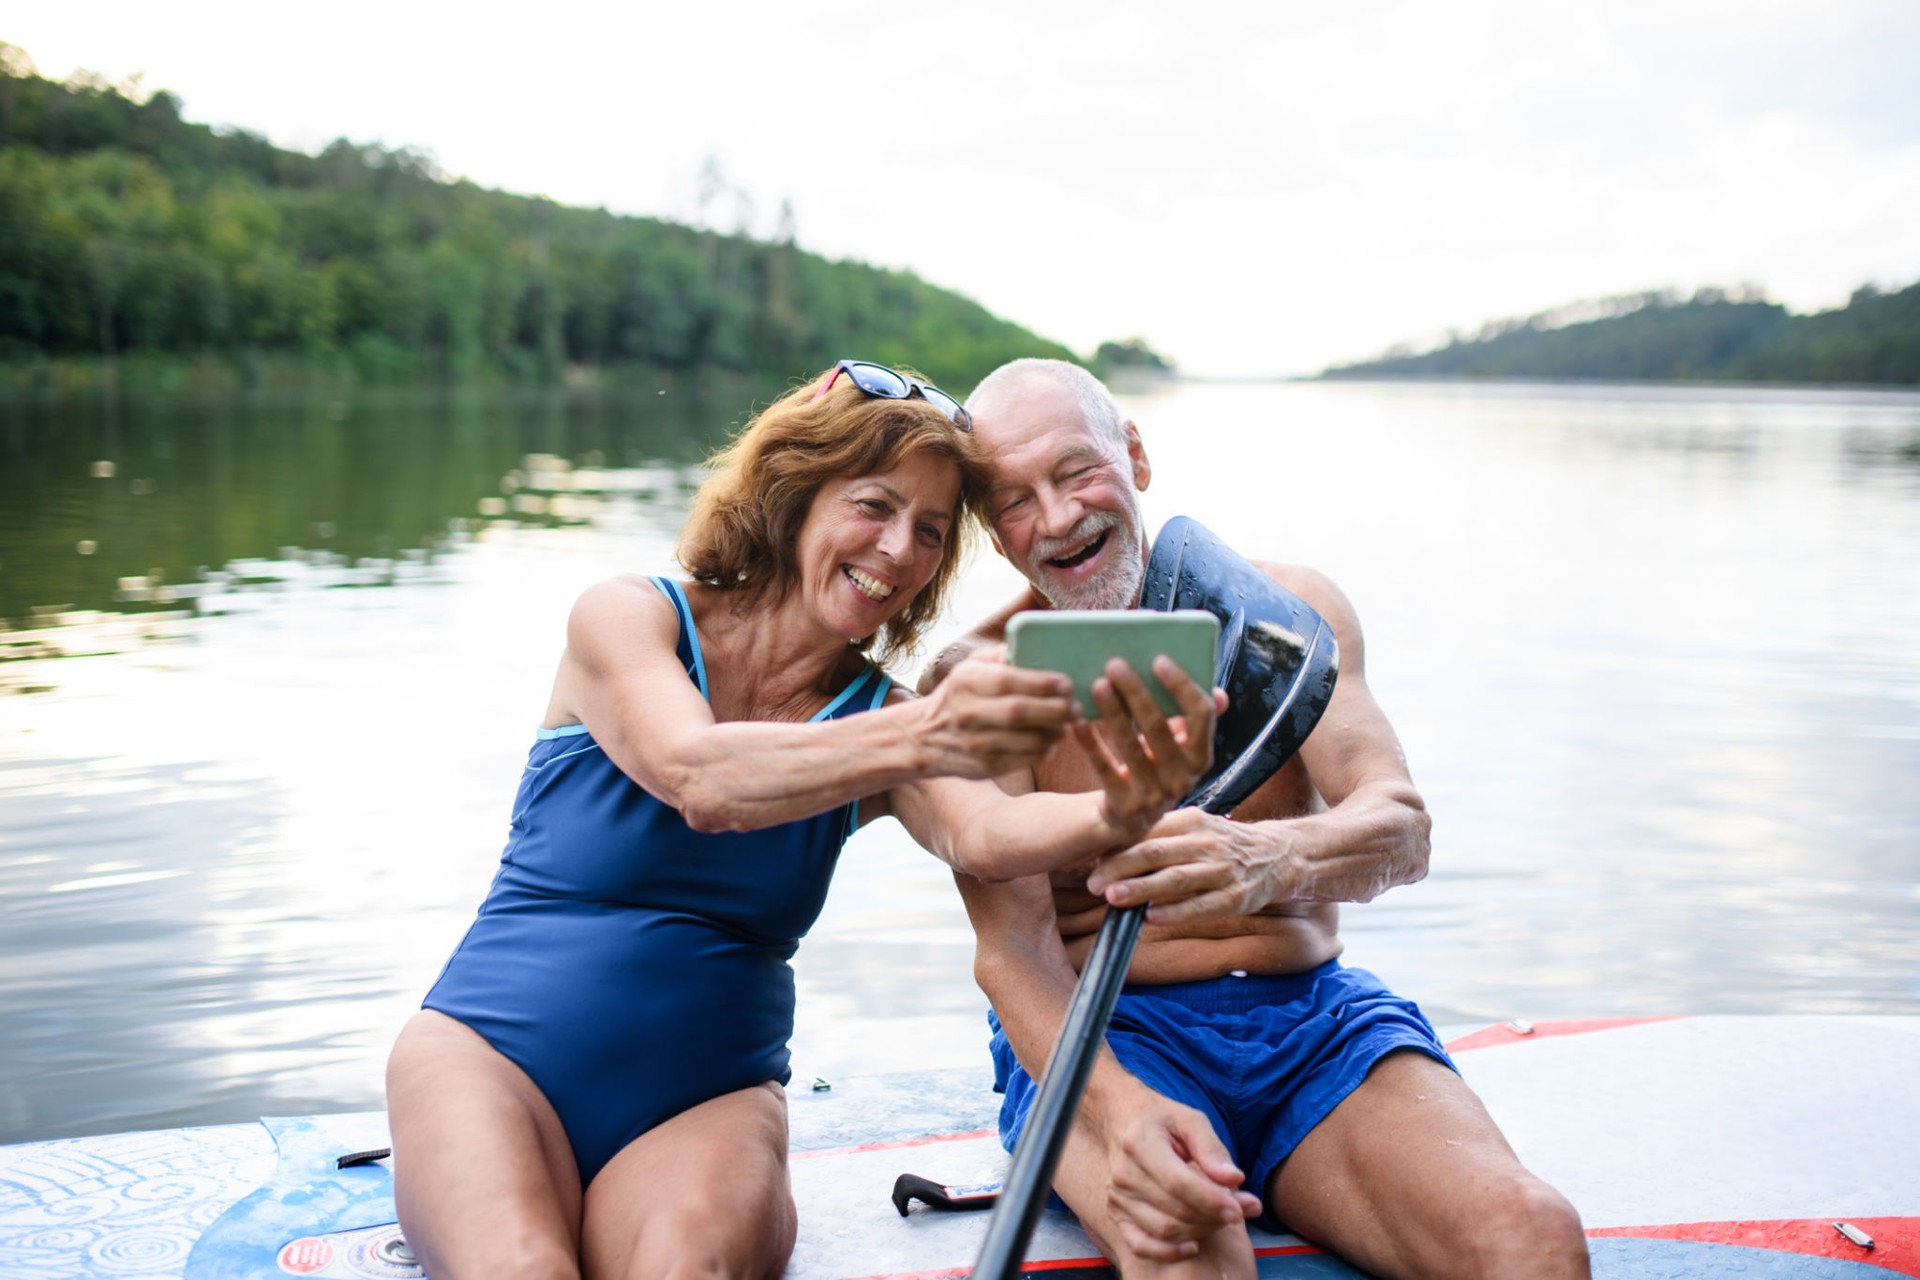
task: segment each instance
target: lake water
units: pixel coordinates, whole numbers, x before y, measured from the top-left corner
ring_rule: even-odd
[[[594,396],[428,395],[0,400],[0,710],[0,1142],[380,1106],[385,1049],[456,942],[493,873],[520,764],[543,706],[570,599],[609,572],[664,569],[704,451],[747,406],[653,392]],[[1128,400],[1155,465],[1148,520],[1190,513],[1252,555],[1314,564],[1343,585],[1366,625],[1368,673],[1436,818],[1431,876],[1346,913],[1347,956],[1424,1002],[1436,1020],[1684,1012],[1920,1012],[1920,395],[1813,391],[1520,385],[1191,384]],[[984,1062],[984,1001],[970,982],[971,935],[941,866],[884,821],[854,838],[824,917],[800,953],[799,1078]],[[1013,593],[1012,572],[982,552],[937,640]]]

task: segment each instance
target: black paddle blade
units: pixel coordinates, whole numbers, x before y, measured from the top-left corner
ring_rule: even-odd
[[[1228,691],[1229,706],[1216,723],[1213,766],[1183,804],[1218,814],[1228,813],[1277,772],[1306,741],[1331,698],[1338,671],[1338,645],[1331,628],[1313,608],[1251,564],[1196,521],[1184,516],[1170,519],[1154,543],[1146,569],[1140,608],[1161,611],[1197,609],[1213,612],[1223,624],[1214,683]]]

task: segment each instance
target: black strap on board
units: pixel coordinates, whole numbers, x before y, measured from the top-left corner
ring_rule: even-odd
[[[908,1216],[913,1202],[918,1200],[934,1211],[972,1211],[989,1208],[994,1204],[1002,1188],[999,1182],[966,1186],[942,1184],[915,1174],[903,1173],[897,1177],[891,1193],[891,1201],[901,1217]]]
[[[390,1157],[392,1153],[390,1148],[382,1148],[350,1153],[336,1158],[336,1169],[345,1169],[370,1163]]]

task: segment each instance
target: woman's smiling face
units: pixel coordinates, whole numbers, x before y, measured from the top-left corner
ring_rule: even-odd
[[[959,467],[947,459],[922,451],[907,457],[890,469],[854,478],[828,481],[815,496],[797,537],[800,588],[819,623],[832,633],[850,641],[868,638],[926,587],[940,565],[959,502],[961,479]]]

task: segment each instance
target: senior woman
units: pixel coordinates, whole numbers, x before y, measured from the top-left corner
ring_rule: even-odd
[[[1116,665],[1098,729],[1078,720],[1064,678],[985,659],[962,663],[931,697],[912,698],[866,658],[907,652],[940,607],[980,477],[964,408],[936,388],[884,366],[847,361],[770,405],[718,457],[677,548],[691,581],[625,576],[589,588],[574,606],[552,694],[518,792],[503,863],[474,924],[393,1049],[387,1072],[397,1200],[405,1235],[435,1280],[472,1276],[777,1275],[794,1245],[784,1092],[795,993],[788,958],[819,912],[841,842],[861,823],[891,812],[922,845],[968,873],[999,879],[1074,864],[1139,837],[1208,765],[1213,698],[1169,672],[1186,715],[1170,724],[1135,675]],[[1066,731],[1078,735],[1099,763],[1103,792],[1009,796],[990,779],[1028,767]]]

